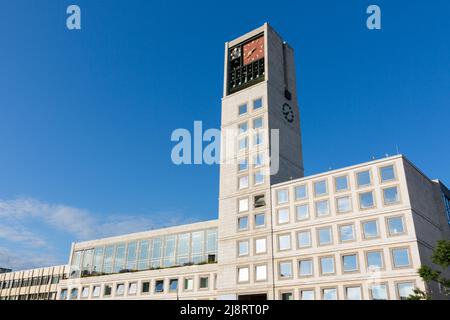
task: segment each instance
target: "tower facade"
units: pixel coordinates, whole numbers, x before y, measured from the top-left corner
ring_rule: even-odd
[[[270,186],[288,180],[303,177],[303,168],[300,127],[300,119],[297,99],[295,69],[293,49],[267,24],[225,44],[225,61],[221,127],[222,133],[222,160],[220,168],[219,223],[219,267],[217,288],[220,298],[227,299],[235,298],[236,284],[240,285],[241,298],[263,298],[258,294],[273,292],[272,225]]]

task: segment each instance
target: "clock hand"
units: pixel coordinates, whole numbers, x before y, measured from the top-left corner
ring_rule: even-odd
[[[247,58],[251,56],[256,49],[257,48],[253,48],[252,50],[247,53]]]

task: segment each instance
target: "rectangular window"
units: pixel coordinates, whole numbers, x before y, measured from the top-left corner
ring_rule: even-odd
[[[381,168],[380,169],[381,182],[383,183],[384,182],[391,181],[396,179],[393,165],[389,165]]]
[[[209,287],[209,277],[205,276],[206,277],[200,277],[200,281],[199,288],[202,289],[208,289]]]
[[[340,241],[343,242],[353,241],[355,240],[355,236],[354,227],[351,223],[350,225],[345,225],[339,226],[339,233]]]
[[[240,159],[238,163],[238,171],[240,172],[244,171],[248,169],[248,160],[246,159]]]
[[[291,292],[285,292],[281,293],[281,300],[293,300],[293,293]]]
[[[369,192],[360,193],[359,195],[360,209],[365,209],[372,208],[374,207],[374,203],[373,192],[371,191]]]
[[[254,145],[261,145],[263,142],[263,133],[261,132],[254,134]]]
[[[238,230],[240,231],[248,229],[248,217],[246,216],[242,217],[239,217],[238,220]]]
[[[302,204],[304,205],[300,205],[296,206],[296,219],[299,220],[304,220],[309,218],[309,208],[308,204]]]
[[[178,291],[178,279],[170,279],[169,282],[169,290],[170,292],[174,292]]]
[[[397,216],[395,217],[391,217],[387,218],[388,230],[390,236],[394,236],[404,234],[405,232],[404,224],[404,220],[402,216]]]
[[[263,213],[258,213],[260,214],[255,214],[255,227],[261,227],[265,226],[265,214]]]
[[[319,245],[328,245],[333,243],[332,238],[332,231],[331,227],[324,227],[326,228],[322,228],[318,229],[318,233]]]
[[[369,289],[370,295],[372,300],[388,300],[387,284],[374,284],[369,287]]]
[[[248,126],[247,122],[243,123],[242,123],[238,125],[238,130],[239,134],[243,134],[247,132],[248,130]]]
[[[100,286],[94,286],[93,289],[92,293],[92,297],[96,298],[100,297],[100,294],[101,290]]]
[[[139,253],[138,270],[144,270],[149,268],[149,247],[150,245],[148,240],[141,240],[139,244]]]
[[[240,151],[244,150],[248,148],[248,137],[243,137],[238,140],[238,145],[239,151]]]
[[[329,201],[327,200],[321,200],[323,201],[318,201],[315,203],[316,211],[316,215],[317,217],[321,217],[326,216],[330,214],[329,209]]]
[[[379,270],[383,268],[383,256],[381,251],[371,251],[366,253],[367,265],[368,270]]]
[[[279,235],[278,238],[278,247],[279,251],[287,250],[291,249],[291,236],[290,234],[286,234],[284,235]]]
[[[377,238],[379,236],[378,225],[377,220],[370,220],[372,221],[367,221],[362,223],[363,231],[364,238],[367,239]]]
[[[262,98],[257,98],[259,99],[255,99],[253,102],[253,110],[256,110],[262,108]]]
[[[308,229],[308,231],[301,231],[297,233],[298,247],[299,248],[303,248],[310,247],[311,245],[311,233]]]
[[[133,283],[129,283],[128,288],[128,295],[136,295],[137,291],[137,283],[135,282],[131,282]]]
[[[351,254],[347,255],[343,255],[342,257],[343,269],[344,272],[353,272],[358,270],[358,266],[357,255],[355,254]]]
[[[238,185],[239,189],[249,188],[248,187],[248,176],[242,176],[238,178]]]
[[[238,110],[239,115],[242,115],[247,113],[247,104],[241,104],[243,105],[239,105]]]
[[[314,182],[314,190],[316,198],[318,196],[326,195],[328,193],[327,189],[327,185],[326,180],[322,180],[320,181]]]
[[[283,204],[288,202],[288,190],[284,189],[286,190],[278,190],[277,193],[277,204]]]
[[[81,298],[88,298],[89,296],[89,287],[83,287],[82,289]]]
[[[290,261],[279,262],[279,273],[280,279],[285,279],[292,278],[292,262]]]
[[[125,284],[121,283],[122,284],[117,284],[116,287],[116,296],[120,296],[124,295],[125,288]]]
[[[300,260],[299,263],[299,275],[302,276],[309,276],[313,275],[313,264],[312,259],[308,259],[306,260]]]
[[[348,190],[349,189],[348,180],[348,176],[346,175],[343,176],[335,177],[335,189],[337,192],[340,191]]]
[[[265,265],[260,265],[255,267],[256,281],[263,281],[267,280],[267,266]]]
[[[334,274],[335,270],[334,265],[334,257],[330,256],[326,257],[321,257],[320,260],[321,274],[324,275],[330,274]]]
[[[362,295],[361,288],[360,286],[356,286],[354,287],[347,287],[345,288],[346,298],[348,300],[362,300]]]
[[[194,279],[192,278],[185,278],[184,281],[184,290],[187,291],[193,290],[194,286]]]
[[[60,295],[59,299],[62,300],[66,300],[67,298],[68,290],[66,289],[61,289],[60,294]]]
[[[164,280],[156,280],[155,283],[155,293],[160,293],[164,292]]]
[[[352,208],[351,205],[351,200],[350,196],[347,196],[343,197],[336,198],[337,210],[339,213],[343,213],[350,212]]]
[[[125,244],[117,244],[115,248],[115,253],[114,266],[113,271],[116,273],[118,273],[124,270],[125,268],[125,253],[126,255],[125,248]]]
[[[295,200],[302,200],[307,198],[307,186],[305,185],[295,186]]]
[[[324,300],[337,300],[337,289],[335,288],[326,288],[322,290],[323,301]]]
[[[247,256],[249,253],[249,241],[247,240],[243,241],[239,241],[238,244],[238,256]]]
[[[409,252],[407,248],[394,248],[396,249],[391,249],[391,251],[393,259],[393,263],[395,268],[409,267],[410,265]]]
[[[357,175],[357,181],[358,187],[370,186],[371,184],[371,178],[370,171],[368,170],[366,171],[358,172]]]
[[[264,165],[264,155],[261,153],[257,153],[259,154],[255,154],[253,158],[253,164],[255,168]]]
[[[249,210],[249,200],[248,198],[238,199],[238,211],[241,212],[245,212]]]
[[[263,207],[266,205],[265,199],[265,195],[263,193],[262,195],[258,195],[254,197],[254,208],[258,208]]]
[[[76,300],[78,297],[78,290],[77,288],[73,288],[71,291],[70,296],[70,300]]]
[[[397,286],[398,293],[400,300],[407,300],[407,299],[410,295],[414,294],[414,290],[415,286],[413,282],[408,282],[404,283],[398,283]]]
[[[263,121],[262,117],[258,117],[260,118],[255,118],[253,121],[253,129],[259,129],[263,127]]]
[[[110,285],[105,285],[104,288],[104,294],[102,295],[106,296],[104,297],[111,296],[112,290],[112,286]]]
[[[315,300],[315,294],[314,290],[301,290],[300,294],[301,300]]]
[[[256,185],[263,184],[264,182],[264,175],[262,171],[258,171],[254,173],[254,184]]]
[[[248,282],[249,280],[249,268],[247,267],[242,267],[238,268],[238,281],[239,283]]]
[[[288,208],[278,209],[278,224],[281,224],[288,223],[290,219],[289,218],[289,210]]]
[[[383,196],[384,204],[387,205],[397,203],[399,202],[399,198],[398,189],[397,187],[389,187],[391,188],[387,188],[383,189]]]
[[[127,248],[127,256],[126,269],[131,271],[132,270],[136,270],[137,268],[137,242],[136,241],[128,243]]]
[[[150,291],[150,283],[149,281],[145,281],[143,282],[142,283],[142,288],[141,292],[144,293],[149,293]]]
[[[255,242],[255,253],[258,254],[266,253],[267,249],[266,242],[266,238],[262,238],[260,239],[256,239]]]

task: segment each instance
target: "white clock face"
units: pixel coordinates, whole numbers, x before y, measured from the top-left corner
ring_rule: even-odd
[[[287,103],[284,103],[282,107],[282,112],[284,119],[290,123],[292,123],[294,120],[294,112],[292,107]]]

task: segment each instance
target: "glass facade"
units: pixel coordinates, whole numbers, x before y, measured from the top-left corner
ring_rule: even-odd
[[[191,264],[214,263],[217,261],[217,228],[203,230],[169,235],[147,239],[137,240],[75,251],[72,258],[72,268],[71,277],[128,272],[132,271],[153,269],[187,265]]]

